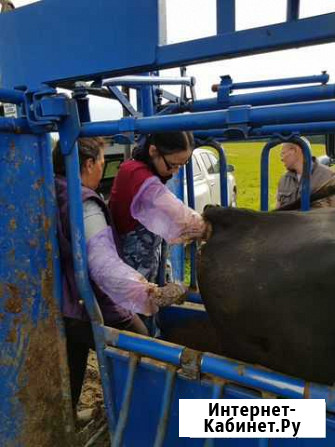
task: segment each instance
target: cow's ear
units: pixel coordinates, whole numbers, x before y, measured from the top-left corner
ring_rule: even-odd
[[[213,205],[214,204],[206,204],[203,209],[203,213],[205,213],[208,209],[215,208],[220,208],[221,206],[217,204]]]

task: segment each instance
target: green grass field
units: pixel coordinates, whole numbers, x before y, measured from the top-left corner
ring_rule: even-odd
[[[225,143],[224,147],[227,157],[228,163],[235,165],[235,174],[238,192],[237,203],[239,208],[247,208],[259,210],[260,206],[260,158],[262,149],[265,143],[261,142],[244,142],[240,143]],[[270,190],[269,194],[270,200],[270,209],[275,208],[276,198],[276,192],[279,179],[285,170],[280,160],[280,146],[271,150],[270,161]],[[323,144],[316,144],[312,146],[313,155],[317,156],[325,154],[325,149]]]

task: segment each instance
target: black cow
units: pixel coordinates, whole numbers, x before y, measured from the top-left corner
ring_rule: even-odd
[[[211,236],[201,249],[198,271],[199,288],[211,321],[219,334],[223,355],[254,364],[259,364],[284,373],[317,382],[332,384],[335,380],[335,209],[317,209],[307,213],[292,211],[263,213],[244,210],[210,207],[203,213],[211,228]]]

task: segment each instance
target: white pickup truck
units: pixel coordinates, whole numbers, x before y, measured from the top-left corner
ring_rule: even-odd
[[[195,204],[195,209],[201,214],[206,204],[220,204],[220,179],[218,158],[213,153],[213,152],[205,147],[194,149],[192,158],[194,182]],[[105,168],[99,191],[104,197],[107,202],[109,195],[112,183],[120,164],[124,159],[125,155],[123,146],[119,145],[115,145],[105,150]],[[228,165],[227,179],[228,187],[228,202],[229,206],[236,206],[237,191],[235,178],[233,174],[234,168],[232,165]],[[187,196],[186,179],[184,185],[184,200],[187,205]]]
[[[195,203],[195,209],[201,214],[206,204],[220,204],[220,185],[219,162],[218,158],[213,153],[213,152],[205,147],[201,147],[194,150],[192,158],[194,183]],[[227,173],[228,195],[228,205],[236,208],[237,196],[237,190],[235,178],[233,174],[234,168],[232,165],[228,165]],[[187,193],[186,182],[185,180],[184,189],[185,204],[187,202]]]

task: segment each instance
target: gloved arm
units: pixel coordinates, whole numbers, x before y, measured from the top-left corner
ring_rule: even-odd
[[[119,256],[116,248],[112,230],[107,224],[103,212],[97,203],[93,201],[88,201],[84,203],[84,217],[85,235],[87,246],[88,266],[90,275],[92,279],[99,287],[104,292],[117,304],[135,313],[140,313],[144,315],[152,315],[158,311],[158,306],[165,306],[184,301],[185,288],[176,284],[169,284],[165,287],[159,288],[156,284],[150,283],[137,271],[123,262]]]
[[[169,244],[187,242],[191,239],[201,238],[205,229],[205,224],[200,214],[188,207],[180,200],[173,195],[165,185],[155,176],[146,179],[133,199],[130,210],[133,218],[137,220],[149,230],[165,239]]]
[[[153,291],[152,296],[154,301],[158,306],[163,307],[169,306],[173,304],[181,304],[185,301],[186,297],[186,289],[183,285],[174,283],[168,283],[166,286],[160,287]]]
[[[88,266],[90,275],[92,279],[99,287],[104,292],[117,304],[135,313],[140,313],[146,315],[152,315],[158,311],[158,307],[154,302],[151,295],[157,288],[157,285],[150,283],[139,273],[134,269],[123,262],[117,252],[114,241],[112,230],[109,226],[90,238],[87,243]]]
[[[113,302],[135,313],[141,313],[145,315],[152,315],[158,311],[158,307],[153,301],[151,295],[157,286],[148,282],[142,275],[122,261],[118,254],[115,243],[112,229],[107,224],[104,213],[99,205],[93,200],[88,200],[83,203],[85,236],[87,249],[88,263],[88,267],[91,279],[99,286],[99,288],[109,296]]]

